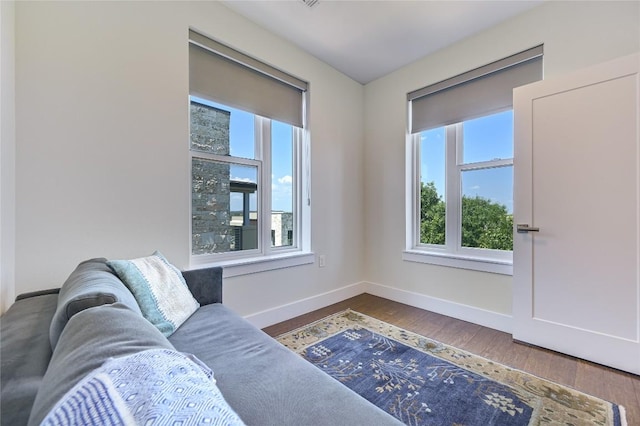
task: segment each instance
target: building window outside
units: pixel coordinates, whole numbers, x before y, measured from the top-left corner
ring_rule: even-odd
[[[264,118],[251,113],[191,96],[190,101],[190,151],[192,174],[192,198],[191,248],[192,256],[217,255],[238,256],[240,252],[253,255],[270,253],[270,251],[296,248],[297,223],[296,196],[299,184],[294,176],[299,165],[302,130],[291,125]],[[264,228],[269,230],[265,245],[262,237]],[[263,178],[266,174],[271,176],[270,182]]]

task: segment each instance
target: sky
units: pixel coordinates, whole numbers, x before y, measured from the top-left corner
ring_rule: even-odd
[[[272,211],[279,211],[292,212],[293,207],[292,188],[293,162],[293,130],[291,125],[272,120],[272,178],[270,183],[272,188]],[[195,99],[199,102],[224,110],[230,111],[230,156],[253,159],[255,155],[254,143],[255,139],[254,124],[254,114],[216,103],[201,99]],[[257,184],[257,168],[253,166],[237,165],[232,165],[230,170],[231,180],[249,181]],[[242,194],[235,193],[231,195],[231,211],[242,210]],[[254,212],[257,208],[257,194],[252,194],[250,198],[250,210]]]
[[[463,160],[464,164],[513,157],[513,114],[510,110],[504,112],[472,120],[466,121],[463,126],[464,139]],[[292,190],[293,160],[292,126],[284,123],[272,121],[272,210],[290,212],[293,208]],[[462,172],[462,194],[471,197],[480,196],[506,206],[509,213],[513,213],[513,166]],[[421,133],[421,182],[433,181],[439,194],[444,198],[445,186],[445,128],[441,127]],[[230,152],[231,156],[254,159],[254,114],[223,105],[198,99],[196,100],[230,112]],[[236,165],[231,167],[230,176],[232,180],[257,182],[257,167]],[[236,193],[231,195],[231,210],[242,210],[242,195]],[[252,194],[250,201],[250,209],[255,212],[257,205],[257,194]]]
[[[463,126],[463,164],[499,159],[513,158],[513,114],[510,110],[504,112],[472,120],[466,121]],[[480,196],[506,206],[509,213],[513,213],[513,166],[470,171],[464,171],[462,175],[462,194],[470,197]],[[439,127],[421,133],[421,181],[426,183],[433,181],[439,194],[444,197],[445,189],[445,127]]]

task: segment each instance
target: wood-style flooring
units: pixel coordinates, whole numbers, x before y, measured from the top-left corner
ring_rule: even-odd
[[[500,363],[573,388],[606,400],[614,402],[625,407],[629,426],[640,426],[640,376],[624,372],[544,349],[514,342],[511,335],[506,333],[367,294],[363,294],[338,303],[266,328],[265,332],[274,337],[335,313],[349,308],[364,314],[395,325],[399,327],[487,358]]]

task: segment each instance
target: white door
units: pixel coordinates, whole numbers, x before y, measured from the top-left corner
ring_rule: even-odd
[[[514,339],[526,342],[640,375],[640,97],[639,70],[640,56],[636,54],[560,77],[514,89],[515,150],[514,161],[514,222],[532,230],[514,233],[514,282],[513,295]]]

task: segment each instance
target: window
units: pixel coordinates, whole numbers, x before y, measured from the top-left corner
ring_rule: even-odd
[[[529,50],[409,94],[411,133],[408,137],[407,154],[407,243],[403,258],[407,260],[507,274],[512,273],[513,227],[513,117],[511,92],[514,87],[541,79],[542,71],[542,46]]]
[[[475,249],[511,251],[513,246],[512,222],[513,162],[513,141],[512,110],[501,113],[433,129],[416,134],[417,149],[420,158],[419,167],[419,234],[418,245],[453,253],[509,259],[509,253],[483,253],[478,250],[464,252],[466,248]],[[447,228],[447,224],[455,225]]]
[[[283,73],[190,30],[190,137],[189,152],[191,164],[191,264],[217,263],[225,265],[226,276],[313,262],[313,255],[309,252],[310,242],[308,189],[308,137],[304,125],[304,105],[306,101],[306,83],[291,77],[293,84],[283,83]],[[254,265],[238,269],[233,273],[234,265]],[[255,70],[262,65],[264,73]]]

